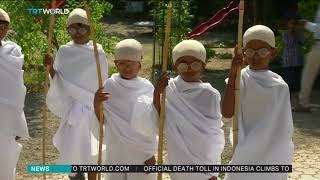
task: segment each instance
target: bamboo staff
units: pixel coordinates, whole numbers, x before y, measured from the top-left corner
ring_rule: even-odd
[[[164,139],[164,133],[165,115],[166,111],[165,106],[166,95],[166,91],[165,89],[162,93],[161,100],[160,120],[159,127],[159,134],[158,153],[158,164],[161,165],[163,164],[163,159]],[[170,38],[171,26],[172,6],[172,2],[170,1],[168,5],[167,12],[166,26],[163,53],[162,72],[166,72],[167,70],[167,66],[169,46]],[[162,178],[162,173],[158,173],[157,180],[161,180]]]
[[[102,80],[100,63],[98,50],[97,47],[96,36],[92,21],[92,20],[88,5],[87,0],[84,0],[84,5],[88,20],[88,21],[92,35],[93,44],[94,48],[94,52],[95,56],[96,64],[98,79],[99,88],[101,88],[103,87]],[[99,118],[98,116],[99,122],[99,127],[100,125],[99,132],[99,148],[98,161],[98,165],[101,165],[102,163],[102,146],[104,135],[103,126],[104,122],[103,105],[101,104],[102,105],[98,108],[100,109],[99,114]],[[98,180],[101,180],[101,173],[98,173]]]
[[[238,119],[240,100],[240,82],[241,70],[241,66],[239,66],[237,70],[237,74],[235,84],[235,105],[234,109],[233,128],[233,153],[235,150],[236,146],[238,143]],[[244,0],[240,0],[239,7],[239,12],[238,31],[238,43],[237,41],[238,52],[239,54],[242,53],[242,43],[243,25],[244,6]]]
[[[42,136],[42,164],[46,164],[46,133],[48,114],[48,109],[47,105],[46,100],[45,100],[43,110]],[[52,42],[53,30],[55,21],[54,14],[50,14],[50,19],[48,33],[48,45],[47,54],[52,55]],[[46,98],[48,91],[48,87],[49,81],[48,83],[49,73],[49,69],[47,65],[45,75],[44,95],[45,99],[47,99]],[[54,0],[52,6],[53,10],[56,6],[56,1]],[[43,179],[46,180],[46,175],[44,172],[43,177]]]

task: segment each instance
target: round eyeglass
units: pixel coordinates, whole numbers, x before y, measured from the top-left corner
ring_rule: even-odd
[[[130,68],[130,69],[134,68],[139,67],[140,64],[135,62],[129,62],[131,63],[125,62],[120,62],[122,61],[115,63],[117,64],[119,68]]]
[[[201,62],[195,61],[197,62],[194,62],[190,64],[184,63],[180,63],[177,68],[178,72],[187,72],[190,65],[190,68],[194,71],[200,71],[202,67],[202,66]]]
[[[8,24],[0,24],[0,30],[4,30],[8,29]]]
[[[262,48],[255,50],[251,48],[249,48],[245,50],[244,53],[247,57],[251,58],[255,56],[254,55],[257,53],[261,58],[263,58],[267,57],[270,53],[270,49],[266,48]]]
[[[74,34],[78,33],[82,35],[86,34],[88,31],[88,29],[84,27],[79,27],[81,28],[68,28],[68,33],[71,35],[76,35]]]

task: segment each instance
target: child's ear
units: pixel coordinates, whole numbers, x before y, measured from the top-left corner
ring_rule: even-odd
[[[274,59],[275,59],[278,53],[278,49],[276,48],[272,48],[271,53],[271,58]]]
[[[271,51],[270,61],[268,62],[274,62],[276,59],[278,52],[277,48],[272,48]]]
[[[204,71],[205,69],[207,64],[206,63],[202,63],[202,67]]]

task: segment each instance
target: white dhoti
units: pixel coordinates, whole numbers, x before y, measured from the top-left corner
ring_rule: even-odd
[[[167,88],[166,119],[167,146],[168,154],[168,164],[193,165],[199,165],[203,164],[212,165],[217,165],[221,164],[221,154],[223,151],[225,142],[224,137],[224,133],[222,129],[223,124],[221,120],[220,99],[220,93],[208,83],[190,83],[186,82],[179,76],[174,79],[171,79]],[[170,176],[172,180],[206,180],[214,176],[218,177],[218,173],[172,173]]]
[[[29,135],[25,115],[23,110],[24,106],[24,102],[26,93],[26,88],[23,81],[23,71],[22,69],[24,58],[23,54],[21,52],[21,48],[16,44],[12,42],[8,41],[4,42],[2,40],[2,46],[0,46],[0,85],[1,83],[0,92],[0,164],[0,179],[7,180],[15,180],[15,171],[19,156],[22,146],[14,140],[16,136],[17,136],[23,139],[29,138]]]
[[[94,94],[98,88],[98,81],[92,43],[91,41],[84,45],[75,44],[70,42],[60,48],[57,54],[54,66],[56,73],[54,77],[50,82],[50,88],[47,97],[47,103],[50,110],[62,119],[59,128],[54,136],[53,143],[60,153],[59,156],[58,163],[67,164],[97,164],[97,154],[98,142],[92,135],[90,129],[90,120],[93,109]],[[103,80],[107,78],[107,63],[105,55],[100,44],[98,48],[100,59],[101,69]]]
[[[154,86],[148,81],[140,77],[130,80],[122,79],[119,74],[115,74],[105,82],[105,91],[110,93],[110,98],[104,103],[106,128],[105,138],[107,159],[105,163],[108,164],[144,165],[144,162],[154,156],[157,147],[156,132],[156,126],[152,126],[157,122],[157,114],[153,107],[152,99]],[[133,173],[111,173],[104,176],[109,180],[155,180],[157,174]],[[94,114],[93,119],[93,130],[97,136],[99,129],[99,124]]]
[[[129,146],[124,142],[120,140],[116,132],[115,134],[112,129],[108,128],[107,127],[106,133],[106,137],[108,142],[107,147],[107,153],[106,155],[107,159],[105,163],[109,165],[118,165],[116,164],[125,165],[144,165],[144,161],[145,161],[153,156],[153,154],[145,153],[138,149],[134,147]],[[105,174],[105,179],[108,180],[155,180],[156,178],[156,173],[144,174],[146,173],[108,173],[110,174]]]
[[[98,142],[96,139],[92,138],[91,132],[89,128],[90,127],[90,123],[89,119],[91,118],[92,110],[84,105],[77,102],[74,102],[71,107],[69,111],[63,119],[64,120],[60,125],[53,139],[53,143],[55,147],[59,150],[60,155],[57,161],[58,164],[93,164],[97,162],[97,160],[92,154],[92,149],[90,148],[97,146]]]
[[[294,146],[292,141],[293,127],[289,89],[287,85],[280,76],[270,71],[254,71],[246,67],[241,71],[241,85],[239,125],[238,143],[232,158],[230,165],[291,165],[293,156]],[[287,173],[226,173],[225,180],[282,180],[287,179]]]

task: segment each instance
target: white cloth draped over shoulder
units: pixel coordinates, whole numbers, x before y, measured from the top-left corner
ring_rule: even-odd
[[[293,124],[290,100],[290,96],[288,86],[280,76],[268,70],[266,71],[254,71],[247,67],[241,71],[240,103],[239,127],[238,142],[232,159],[230,163],[232,165],[267,165],[274,164],[283,165],[292,163],[294,147],[292,140],[293,130]],[[283,180],[287,179],[287,174],[283,173],[230,173],[226,175],[225,180],[271,180]],[[232,138],[232,128],[231,130],[230,139]]]
[[[25,139],[29,138],[29,135],[26,120],[23,109],[26,92],[26,88],[23,81],[23,72],[22,68],[24,60],[24,57],[19,46],[13,42],[9,41],[2,41],[2,46],[0,46],[0,82],[1,86],[0,91],[0,112],[1,118],[0,123],[0,166],[2,167],[0,170],[0,179],[13,180],[15,179],[15,171],[16,167],[19,157],[22,146],[15,139],[15,135]]]
[[[207,164],[212,164],[219,165],[221,162],[221,154],[223,151],[225,143],[224,136],[224,131],[221,129],[223,125],[221,118],[220,102],[221,98],[220,93],[208,83],[192,83],[186,82],[180,76],[169,80],[169,84],[167,88],[166,107],[166,126],[167,138],[168,160],[168,164],[192,164],[196,165]],[[173,180],[190,180],[188,179],[206,180],[213,176],[218,176],[218,173],[211,173],[207,174],[195,173],[172,173],[170,175]]]
[[[62,119],[59,127],[52,141],[59,151],[60,155],[58,163],[77,164],[83,164],[96,163],[97,159],[92,156],[92,152],[97,152],[97,140],[92,137],[90,133],[90,120],[93,109],[93,105],[94,95],[98,88],[98,81],[95,57],[94,54],[92,41],[82,45],[76,44],[71,41],[65,45],[61,46],[58,51],[54,62],[55,76],[50,82],[50,86],[47,97],[48,109]],[[98,48],[102,77],[104,81],[107,77],[108,73],[106,56],[101,45],[98,44]]]
[[[98,88],[98,83],[97,72],[93,47],[92,41],[89,41],[87,44],[83,45],[76,44],[71,41],[59,48],[55,59],[54,66],[56,73],[55,77],[50,81],[50,87],[47,98],[48,106],[52,112],[60,117],[64,116],[71,106],[72,101],[75,100],[79,101],[80,103],[89,107],[93,106],[94,95]],[[106,56],[100,44],[98,44],[98,49],[101,68],[101,73],[104,81],[107,77],[108,73]]]
[[[13,42],[9,41],[2,41],[2,46],[0,46],[0,81],[1,85],[0,96],[0,113],[2,117],[0,129],[0,133],[11,137],[18,136],[22,138],[27,138],[29,137],[27,125],[23,109],[26,92],[26,88],[24,85],[23,76],[24,70],[23,72],[22,68],[24,61],[24,56],[21,52],[21,48]]]
[[[154,87],[148,80],[139,77],[129,80],[124,80],[118,73],[113,75],[104,83],[105,91],[110,93],[110,98],[104,103],[105,125],[106,129],[105,136],[105,140],[107,153],[106,160],[106,164],[134,164],[143,165],[146,160],[150,158],[156,153],[157,147],[157,128],[156,124],[158,117],[156,110],[154,109],[152,100]],[[111,173],[106,175],[108,179],[117,180],[148,180],[155,179],[155,174],[135,173]],[[98,137],[99,125],[95,115],[93,113],[92,122],[92,130],[97,138]]]

